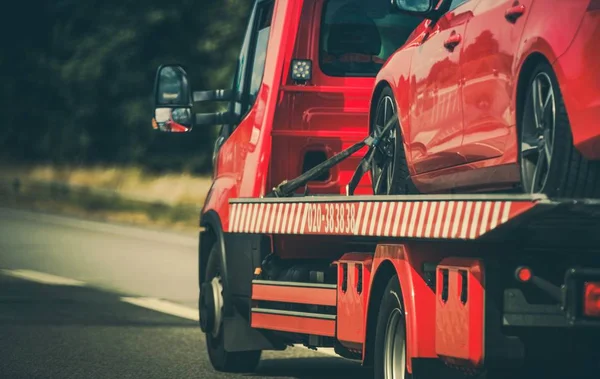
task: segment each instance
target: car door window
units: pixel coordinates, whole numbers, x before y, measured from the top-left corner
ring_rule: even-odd
[[[451,4],[450,5],[449,11],[451,11],[455,9],[464,3],[465,3],[471,0],[452,0]]]

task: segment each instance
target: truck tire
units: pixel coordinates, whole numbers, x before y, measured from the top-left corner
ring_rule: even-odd
[[[411,378],[406,369],[406,340],[405,321],[403,308],[401,300],[401,294],[399,282],[397,275],[391,278],[386,287],[382,298],[377,321],[376,330],[374,356],[374,379],[402,379]]]
[[[521,185],[524,192],[529,193],[542,193],[552,197],[583,198],[600,198],[600,162],[590,161],[584,158],[574,146],[570,124],[558,82],[551,66],[543,61],[535,68],[528,83],[526,94],[524,100],[522,116],[519,127],[519,143],[520,149],[519,162],[521,174]]]
[[[385,87],[381,92],[378,99],[371,118],[371,134],[381,138],[382,142],[382,147],[385,152],[378,151],[375,155],[371,170],[371,177],[374,195],[385,195],[412,194],[417,192],[410,179],[404,147],[400,125],[399,123],[385,136],[381,137],[381,133],[391,116],[397,112],[396,104],[393,93],[390,87]],[[381,184],[378,187],[378,180]]]
[[[224,336],[222,322],[222,308],[215,311],[215,306],[206,303],[210,302],[222,305],[224,297],[217,301],[213,300],[217,295],[204,296],[200,295],[200,318],[202,323],[204,323],[203,329],[207,329],[205,333],[206,345],[211,364],[215,370],[223,372],[238,373],[244,373],[253,372],[259,364],[262,351],[227,352],[224,347]],[[202,287],[202,291],[206,291],[216,285],[213,281],[215,280],[219,281],[221,271],[220,246],[216,243],[211,248],[206,268],[205,282]],[[220,290],[222,297],[222,287],[217,286]]]

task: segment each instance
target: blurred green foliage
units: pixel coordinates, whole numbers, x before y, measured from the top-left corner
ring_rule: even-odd
[[[45,1],[35,0],[27,2],[12,2],[10,7],[4,7],[0,33],[0,97],[2,101],[0,135],[0,152],[5,160],[24,162],[50,162],[58,164],[95,164],[140,165],[154,171],[186,171],[203,174],[211,169],[212,143],[217,132],[216,128],[196,128],[192,133],[179,135],[154,132],[151,127],[152,107],[152,88],[157,67],[163,63],[180,63],[186,66],[195,90],[230,87],[232,74],[252,0],[184,0],[164,1],[148,0],[141,2],[129,0],[63,0]]]

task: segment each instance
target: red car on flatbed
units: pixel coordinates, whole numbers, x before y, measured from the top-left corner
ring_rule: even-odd
[[[557,74],[559,85],[581,86],[581,92],[561,88],[567,112],[559,110],[558,84],[549,73],[562,136],[571,135],[564,122],[568,116],[575,139],[553,139],[555,150],[570,153],[568,161],[553,155],[562,176],[580,162],[575,181],[567,180],[567,187],[550,185],[521,194],[414,194],[419,191],[450,192],[504,190],[519,182],[517,132],[525,123],[529,85],[514,84],[527,58],[507,59],[540,39],[534,31],[553,30],[536,11],[539,4],[561,11],[562,58],[582,53],[581,61],[594,65],[593,54],[574,33],[597,29],[595,0],[578,9],[579,2],[536,0],[520,3],[501,0],[440,1],[435,11],[433,1],[397,0],[392,8],[388,0],[359,1],[345,0],[255,0],[231,89],[192,93],[184,68],[174,64],[158,68],[155,90],[155,128],[178,133],[205,125],[223,125],[214,152],[214,181],[200,216],[199,277],[200,326],[205,335],[210,360],[216,371],[254,371],[264,350],[280,350],[298,344],[313,348],[333,348],[341,356],[372,366],[375,378],[427,378],[487,375],[512,376],[513,371],[531,368],[544,377],[557,372],[579,378],[597,375],[600,352],[600,203],[595,197],[596,170],[593,162],[595,133],[579,133],[581,114],[593,114],[594,82],[584,88],[575,74]],[[354,155],[328,170],[311,170],[335,159],[369,135],[365,158]],[[228,109],[221,113],[194,114],[191,107],[207,101],[228,101]],[[492,140],[450,153],[440,148],[472,137]],[[372,173],[351,190],[356,167],[370,168]],[[474,28],[491,27],[481,43],[467,31],[471,24]],[[530,68],[524,84],[540,79],[538,63]],[[301,188],[277,184],[294,183],[308,173],[312,180]],[[492,14],[513,29],[495,32]],[[454,46],[454,53],[434,44],[438,39]],[[503,147],[504,153],[486,160],[472,157],[496,153]],[[497,176],[505,167],[509,172],[505,180]],[[520,41],[508,49],[506,41]],[[476,127],[467,134],[465,125]],[[489,42],[496,37],[502,46]],[[437,57],[444,50],[449,57]]]
[[[515,190],[527,193],[540,193],[561,197],[600,197],[600,55],[596,43],[600,35],[600,2],[593,0],[463,0],[443,1],[434,9],[435,0],[397,0],[401,10],[426,18],[408,38],[407,43],[390,57],[378,75],[372,102],[371,129],[376,130],[393,114],[399,111],[399,127],[387,136],[394,154],[379,159],[375,172],[391,176],[381,182],[392,184],[376,189],[377,194],[406,193],[406,182],[410,180],[421,193]],[[377,168],[389,165],[389,172]]]

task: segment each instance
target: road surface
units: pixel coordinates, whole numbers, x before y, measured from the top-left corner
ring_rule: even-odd
[[[230,375],[215,373],[210,366],[206,352],[204,338],[197,325],[197,237],[87,221],[23,211],[0,209],[0,378],[241,378],[249,375]],[[254,378],[366,378],[369,373],[353,362],[299,348],[291,348],[284,352],[266,352]]]

